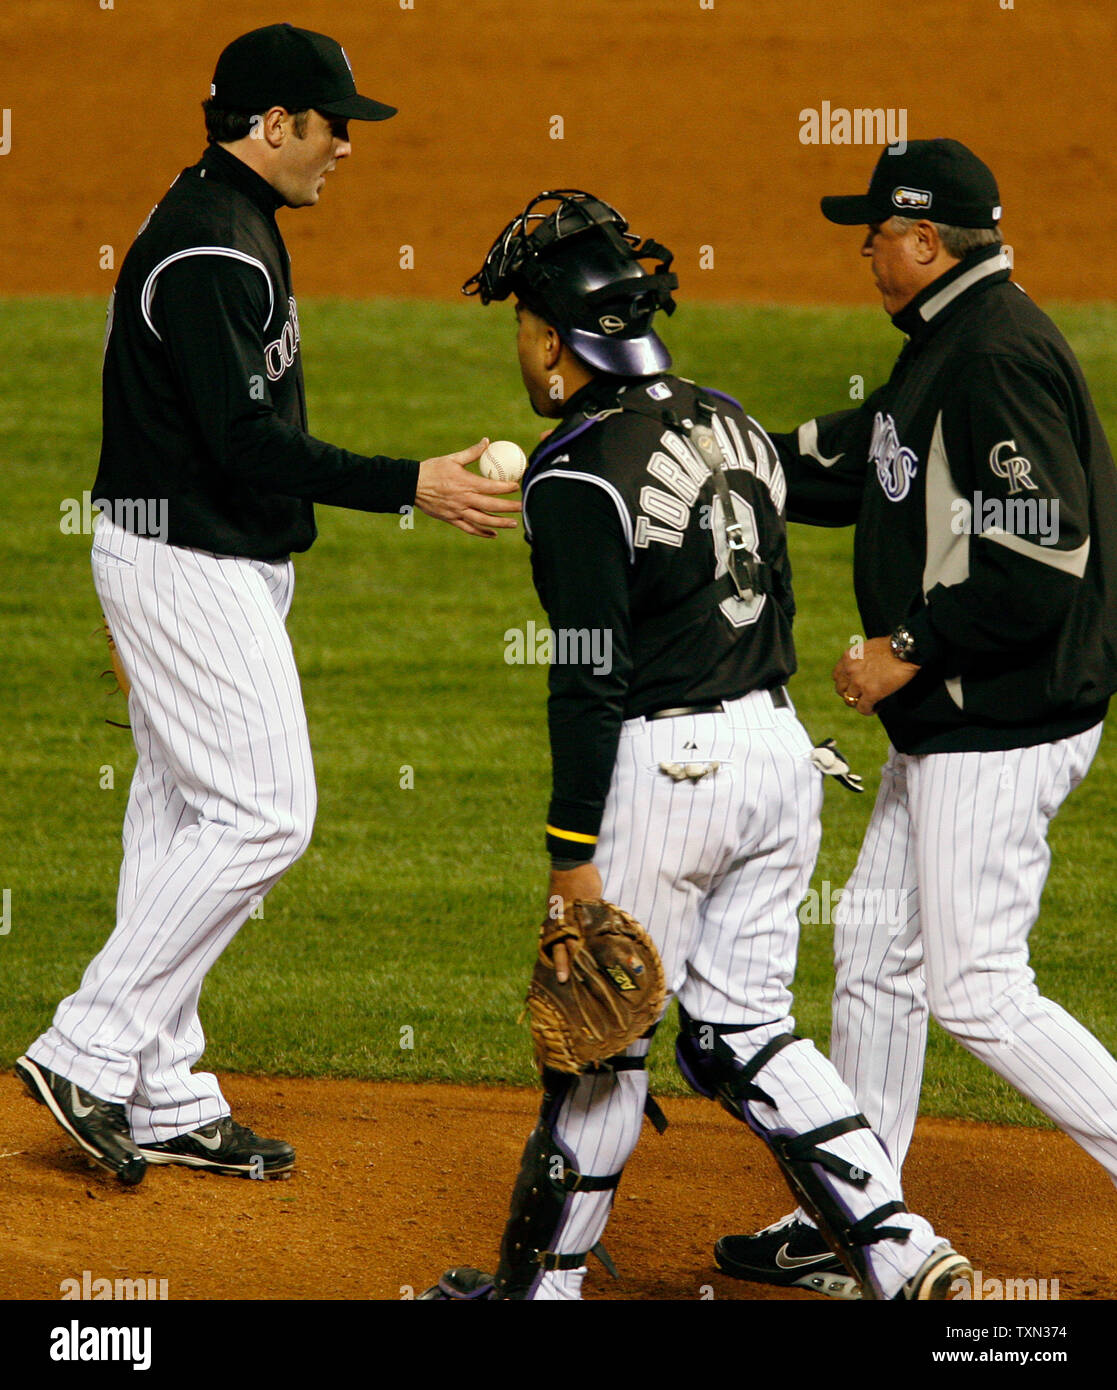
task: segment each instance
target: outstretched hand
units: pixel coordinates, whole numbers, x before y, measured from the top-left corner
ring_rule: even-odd
[[[521,512],[519,501],[505,500],[501,495],[515,490],[519,485],[481,477],[469,471],[466,466],[479,458],[490,441],[486,437],[474,446],[458,452],[425,460],[420,463],[415,504],[429,516],[446,521],[471,535],[491,539],[499,528],[514,528],[517,523],[512,516],[499,514]]]

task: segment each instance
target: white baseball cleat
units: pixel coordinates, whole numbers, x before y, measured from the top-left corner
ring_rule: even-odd
[[[894,1301],[940,1301],[947,1300],[954,1296],[955,1280],[970,1281],[975,1271],[969,1261],[944,1242],[932,1252],[915,1273],[894,1297]]]

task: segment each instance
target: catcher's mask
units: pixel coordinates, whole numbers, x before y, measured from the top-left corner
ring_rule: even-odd
[[[671,291],[678,287],[677,276],[669,270],[673,252],[649,238],[643,241],[628,231],[628,222],[609,204],[583,191],[567,189],[540,193],[499,233],[480,270],[462,286],[463,295],[480,295],[483,305],[515,294],[523,304],[551,324],[577,356],[595,370],[616,375],[645,376],[668,369],[671,357],[650,323],[659,308],[671,315],[676,307]],[[659,263],[648,273],[638,262],[654,257]]]

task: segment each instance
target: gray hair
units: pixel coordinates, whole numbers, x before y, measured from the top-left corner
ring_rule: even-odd
[[[936,223],[932,223],[936,230],[946,252],[955,259],[961,259],[970,252],[991,245],[1002,244],[1003,236],[1000,227],[988,228],[977,228],[959,227]],[[919,219],[896,216],[891,221],[901,233],[906,233],[916,226]]]

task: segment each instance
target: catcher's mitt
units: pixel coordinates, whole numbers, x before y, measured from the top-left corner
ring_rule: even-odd
[[[643,928],[629,915],[601,899],[568,903],[562,920],[548,920],[542,928],[538,955],[527,997],[537,1066],[568,1073],[579,1073],[616,1054],[647,1032],[659,1017],[665,1005],[665,978],[657,948]],[[561,941],[567,948],[570,964],[568,980],[560,985],[549,952]]]

